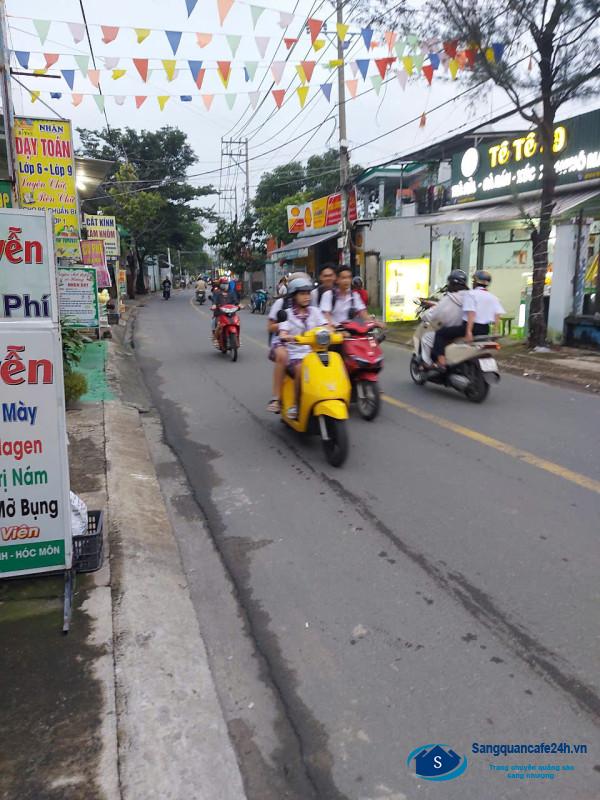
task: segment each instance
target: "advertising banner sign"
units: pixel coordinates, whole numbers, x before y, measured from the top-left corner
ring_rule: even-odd
[[[15,141],[17,157],[17,172],[22,207],[29,209],[50,210],[54,217],[55,257],[80,260],[80,232],[71,126],[70,121],[21,118],[15,118]]]
[[[390,260],[385,262],[385,298],[384,309],[386,322],[403,321],[415,320],[417,307],[413,301],[419,298],[427,296],[429,284],[429,259],[403,259],[399,260]]]
[[[96,215],[84,214],[84,224],[87,230],[88,240],[94,240],[99,239],[104,242],[106,256],[110,258],[115,258],[119,256],[119,250],[118,235],[115,216],[105,215]]]
[[[12,201],[11,185],[9,181],[4,180],[0,180],[0,208],[10,208],[13,206]]]
[[[287,206],[288,222],[288,231],[293,234],[312,230],[316,231],[329,226],[338,225],[342,220],[342,198],[341,193],[335,193],[304,204]],[[353,188],[348,196],[348,219],[352,222],[357,220],[357,205],[356,192]]]
[[[95,267],[76,267],[59,267],[58,272],[58,288],[60,316],[70,327],[79,328],[99,328],[99,314],[97,280]]]
[[[97,283],[99,289],[110,288],[112,283],[109,271],[107,267],[104,242],[98,239],[81,241],[82,259],[82,263],[87,266],[95,266],[97,274]]]
[[[69,473],[67,454],[61,344],[52,322],[48,321],[37,324],[0,321],[0,578],[71,568],[72,548],[70,528]]]
[[[19,209],[0,209],[0,321],[26,319],[34,321],[48,319],[58,322],[58,310],[56,292],[52,224],[49,213],[26,211]]]

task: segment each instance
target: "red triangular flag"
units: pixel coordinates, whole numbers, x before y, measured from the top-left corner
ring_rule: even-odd
[[[135,100],[136,108],[139,109],[145,101],[148,98],[145,96],[135,96]]]
[[[148,59],[133,58],[134,65],[143,81],[146,82],[148,77],[148,67],[149,63]]]
[[[468,66],[474,66],[476,57],[476,50],[472,48],[468,48],[464,50],[464,54],[466,58]]]
[[[432,65],[428,64],[428,65],[423,65],[422,70],[427,80],[429,85],[431,85],[433,76],[434,70]]]
[[[423,112],[420,119],[419,127],[422,128],[426,126],[427,117],[426,116],[425,112]]]
[[[285,95],[285,89],[278,89],[276,90],[272,90],[272,94],[275,100],[277,107],[281,108]]]
[[[310,32],[312,45],[316,41],[323,26],[323,22],[319,20],[311,18],[309,19],[307,24]]]
[[[57,62],[59,58],[59,54],[44,53],[45,62],[45,69],[48,69]]]
[[[312,78],[316,64],[316,61],[301,61],[301,65],[304,71],[307,81],[310,82]]]
[[[218,71],[222,80],[225,85],[228,83],[230,75],[231,69],[231,61],[217,61]]]
[[[120,28],[116,26],[108,26],[102,25],[101,28],[103,35],[102,41],[107,44],[115,40],[119,32]]]
[[[287,49],[289,50],[298,42],[298,38],[284,38],[284,42]]]
[[[388,68],[392,66],[396,62],[396,58],[385,58],[375,59],[375,62],[382,79],[385,79]]]
[[[443,47],[446,54],[453,58],[456,56],[458,44],[458,40],[454,40],[448,41],[443,43]]]
[[[206,69],[200,69],[198,72],[196,79],[196,84],[198,89],[201,90],[206,71]]]

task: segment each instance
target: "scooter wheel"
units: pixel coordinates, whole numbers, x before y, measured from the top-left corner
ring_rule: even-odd
[[[229,345],[228,349],[232,362],[236,363],[238,356],[238,344],[236,335],[232,332],[229,336]]]
[[[378,415],[380,408],[380,396],[379,387],[377,383],[369,381],[362,381],[357,386],[357,406],[360,416],[367,421],[372,421]]]
[[[478,366],[472,362],[467,364],[465,369],[470,382],[465,391],[465,395],[470,402],[477,403],[481,403],[486,399],[489,392],[489,386],[485,379],[483,374]]]
[[[413,381],[418,385],[424,385],[425,379],[423,372],[419,368],[419,363],[417,358],[414,354],[411,359],[410,366],[410,375]]]
[[[324,453],[327,460],[333,467],[340,467],[344,463],[347,457],[349,448],[349,443],[346,424],[345,420],[339,420],[328,417],[324,417],[328,439],[322,439],[322,444]]]

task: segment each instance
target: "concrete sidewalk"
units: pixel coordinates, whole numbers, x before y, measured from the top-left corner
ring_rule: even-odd
[[[4,677],[0,725],[11,745],[0,754],[0,800],[198,800],[243,800],[246,794],[208,664],[207,655],[137,408],[118,399],[85,403],[67,413],[71,486],[93,508],[104,509],[106,559],[102,570],[90,576],[78,575],[71,632],[61,637],[63,579],[57,576],[0,582],[0,669]],[[108,369],[113,397],[135,367],[118,341],[108,343]]]

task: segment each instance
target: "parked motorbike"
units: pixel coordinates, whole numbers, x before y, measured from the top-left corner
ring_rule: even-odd
[[[420,386],[429,382],[435,384],[453,388],[461,393],[472,403],[481,403],[486,399],[491,384],[499,382],[500,376],[497,361],[493,356],[500,346],[492,336],[476,336],[470,344],[461,339],[449,344],[445,351],[447,366],[445,370],[440,370],[434,367],[429,368],[424,363],[421,356],[421,339],[424,333],[432,328],[428,322],[422,321],[416,330],[413,339],[414,348],[410,364],[410,374],[413,381]]]
[[[240,344],[240,319],[238,314],[240,305],[221,305],[218,310],[217,323],[215,333],[215,337],[219,351],[225,355],[229,352],[232,362],[237,361]],[[216,310],[215,305],[211,310]]]
[[[251,312],[253,313],[257,312],[264,315],[267,309],[268,294],[264,289],[259,289],[252,295],[250,303]]]
[[[195,298],[197,302],[201,305],[205,303],[206,297],[206,291],[204,290],[196,290]]]
[[[316,328],[293,338],[296,343],[310,346],[313,350],[302,360],[301,385],[297,419],[290,419],[285,411],[296,404],[294,379],[288,375],[284,379],[281,398],[281,420],[296,431],[303,433],[320,433],[324,454],[328,462],[337,468],[343,464],[347,457],[349,447],[347,429],[348,410],[351,392],[351,386],[341,357],[338,353],[328,351],[331,344],[342,344],[343,336],[323,328]]]
[[[349,320],[338,327],[346,334],[342,347],[342,356],[352,385],[352,399],[356,401],[359,413],[364,420],[371,421],[379,414],[380,403],[380,391],[378,383],[379,374],[383,368],[383,354],[380,343],[385,337],[378,323],[374,321]]]

